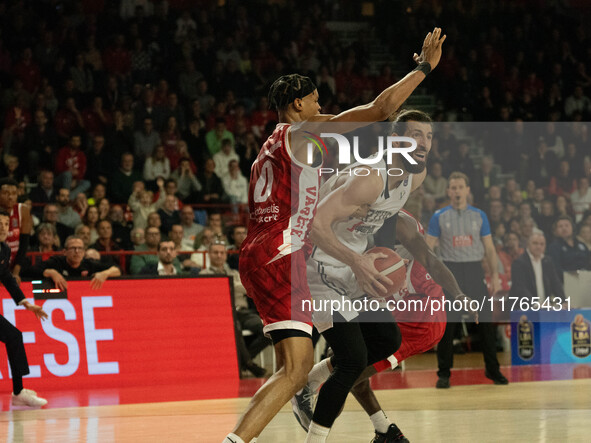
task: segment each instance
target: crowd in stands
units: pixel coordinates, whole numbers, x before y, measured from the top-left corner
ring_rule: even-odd
[[[317,84],[324,112],[336,113],[366,101],[397,80],[395,74],[411,67],[410,55],[418,49],[426,29],[437,23],[448,35],[440,65],[422,89],[437,98],[436,121],[451,119],[508,122],[503,132],[457,139],[450,124],[442,124],[437,131],[425,185],[411,200],[409,209],[425,222],[435,209],[445,204],[448,174],[456,169],[470,176],[474,203],[488,211],[499,247],[514,255],[515,236],[521,248],[529,231],[539,227],[552,243],[555,222],[564,214],[573,218],[573,235],[589,247],[591,193],[588,189],[591,166],[588,118],[591,114],[591,44],[582,20],[575,10],[559,10],[552,2],[538,1],[538,8],[528,8],[525,2],[447,2],[441,1],[376,2],[374,14],[361,17],[382,34],[363,30],[352,44],[342,40],[326,26],[329,20],[360,20],[355,3],[259,1],[251,8],[239,2],[163,0],[79,1],[46,0],[23,2],[14,0],[0,4],[0,112],[3,117],[0,176],[14,178],[19,184],[19,201],[30,203],[36,230],[31,249],[43,258],[63,248],[65,239],[74,233],[83,239],[86,248],[99,252],[102,262],[120,265],[125,273],[138,274],[156,255],[139,255],[120,259],[112,253],[135,250],[156,253],[160,239],[171,239],[175,245],[179,270],[194,274],[210,265],[207,251],[214,240],[225,240],[231,249],[239,247],[243,235],[250,166],[278,118],[268,107],[266,92],[276,76],[296,71],[311,76]],[[393,61],[373,73],[370,47],[377,42],[389,46]],[[523,122],[548,120],[543,134],[532,138]],[[474,146],[483,146],[485,156],[474,165]],[[229,263],[237,269],[237,260],[230,254]],[[558,121],[574,121],[567,127]]]

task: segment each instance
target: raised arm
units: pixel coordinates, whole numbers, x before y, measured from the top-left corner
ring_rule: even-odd
[[[352,122],[374,122],[386,120],[392,114],[399,109],[417,87],[425,78],[427,74],[437,66],[441,57],[442,45],[445,40],[446,36],[441,37],[441,28],[435,28],[432,32],[428,33],[424,40],[421,55],[414,54],[413,59],[418,63],[418,67],[409,73],[401,80],[383,91],[370,103],[353,108],[337,115],[320,115],[313,117],[309,121]]]

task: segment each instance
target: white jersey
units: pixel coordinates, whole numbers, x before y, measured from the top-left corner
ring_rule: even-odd
[[[382,226],[385,220],[397,214],[404,206],[411,192],[412,184],[412,174],[403,180],[396,188],[389,190],[389,180],[396,180],[396,177],[389,177],[385,170],[388,169],[385,160],[382,160],[375,165],[371,165],[372,170],[380,168],[379,173],[383,180],[383,190],[375,202],[370,205],[367,215],[363,218],[351,217],[347,220],[339,221],[333,225],[333,231],[340,242],[347,247],[359,254],[363,254],[368,246],[369,237],[377,232]],[[316,261],[333,266],[345,266],[340,261],[327,254],[319,248],[315,247],[311,257]],[[322,185],[320,191],[320,201],[332,191],[338,176],[335,175]],[[357,163],[349,167],[351,169],[364,165]]]

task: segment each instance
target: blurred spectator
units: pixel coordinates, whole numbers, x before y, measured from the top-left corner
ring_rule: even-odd
[[[219,177],[215,173],[215,162],[211,159],[207,159],[202,172],[198,176],[198,180],[202,186],[201,197],[203,203],[222,203],[225,199],[225,195],[222,183]]]
[[[163,232],[161,228],[162,227],[162,223],[160,215],[158,212],[153,212],[148,215],[147,220],[147,227],[154,227],[158,228],[161,232],[162,233]]]
[[[563,160],[560,163],[559,169],[557,175],[551,177],[550,182],[548,189],[548,193],[555,195],[569,195],[573,193],[575,189],[575,181],[572,176],[570,170],[570,166],[568,161]]]
[[[97,228],[99,220],[99,215],[98,208],[93,205],[88,208],[85,215],[82,220],[82,223],[90,229],[90,244],[94,243],[98,238],[98,233]]]
[[[584,269],[591,269],[591,251],[573,235],[573,223],[571,218],[567,216],[559,216],[553,226],[556,239],[549,245],[548,252],[556,266],[560,279],[562,282],[564,272],[574,271]]]
[[[105,138],[102,134],[98,134],[92,137],[92,145],[87,154],[87,173],[86,175],[89,181],[94,184],[99,183],[106,185],[108,183],[108,179],[116,163],[113,162],[113,156],[111,152],[105,152]]]
[[[59,211],[58,216],[58,221],[72,229],[74,229],[81,221],[79,214],[72,208],[70,198],[70,193],[69,189],[65,188],[60,188],[57,194],[56,199],[57,206]]]
[[[540,305],[546,300],[553,300],[555,296],[563,300],[565,299],[563,287],[553,262],[551,258],[544,255],[546,244],[544,236],[541,232],[537,231],[530,237],[527,248],[527,251],[514,260],[511,273],[512,277],[512,286],[510,292],[510,296],[529,300],[530,302],[536,300]]]
[[[70,199],[74,199],[79,192],[84,192],[90,188],[90,182],[84,179],[87,167],[86,156],[80,149],[81,143],[81,136],[78,134],[73,134],[69,139],[69,143],[58,151],[55,163],[55,170],[58,175],[56,180],[59,186],[70,190]]]
[[[156,254],[158,251],[158,246],[161,240],[160,230],[155,227],[149,227],[145,229],[145,244],[134,247],[136,251],[150,251],[154,254],[142,255],[133,255],[130,264],[130,274],[137,275],[149,264],[153,264],[158,262],[158,258]]]
[[[166,155],[169,158],[177,157],[177,144],[181,139],[181,135],[177,120],[175,116],[171,116],[167,118],[166,127],[160,136],[161,142],[165,149]]]
[[[227,176],[229,171],[229,162],[233,160],[237,162],[239,161],[239,158],[233,147],[232,141],[229,139],[224,139],[221,143],[221,150],[215,154],[214,154],[212,158],[215,163],[215,173],[218,177],[223,178]]]
[[[152,155],[156,147],[161,144],[161,139],[159,134],[154,129],[153,119],[150,116],[143,119],[143,126],[141,131],[137,130],[134,134],[134,154],[139,164],[143,164],[145,160]]]
[[[591,99],[585,95],[582,87],[577,85],[574,89],[573,94],[568,97],[565,102],[565,113],[567,118],[573,118],[575,113],[579,113],[587,117],[591,114]]]
[[[425,192],[431,195],[440,203],[444,201],[447,197],[447,193],[448,179],[442,176],[443,172],[442,165],[440,162],[432,162],[429,166],[428,174],[425,178],[423,186],[424,186]]]
[[[591,191],[589,188],[589,179],[586,177],[580,177],[577,182],[577,189],[570,195],[575,215],[575,222],[580,222],[585,212],[591,209]]]
[[[205,252],[209,251],[209,246],[216,240],[216,236],[213,231],[213,230],[206,226],[196,237],[194,247],[195,253],[191,255],[191,260],[203,269],[208,267],[210,263],[209,255]]]
[[[190,243],[191,247],[187,250],[193,250],[195,246],[196,237],[205,227],[195,222],[195,217],[194,213],[193,208],[186,204],[180,211],[181,226],[183,227],[183,243]]]
[[[99,220],[103,220],[107,219],[109,214],[111,205],[110,204],[109,200],[106,198],[102,198],[98,203],[97,207],[99,212]]]
[[[91,248],[96,249],[99,253],[121,251],[123,247],[113,240],[113,231],[111,223],[109,220],[100,220],[97,225],[98,238],[95,243],[91,245]],[[114,266],[119,263],[119,257],[114,255],[105,255],[101,254],[100,262]]]
[[[37,110],[34,114],[34,124],[28,125],[25,131],[23,145],[27,147],[27,152],[28,170],[30,175],[34,175],[38,172],[40,165],[45,168],[52,164],[52,159],[58,144],[56,131],[49,124],[46,113],[42,110]]]
[[[145,232],[143,228],[133,228],[131,231],[130,238],[133,245],[133,250],[136,250],[141,246],[145,244]]]
[[[147,220],[149,215],[157,211],[162,205],[166,197],[163,187],[164,181],[160,178],[157,182],[160,190],[158,200],[153,203],[153,193],[144,189],[143,183],[139,181],[135,183],[133,192],[130,196],[128,202],[129,206],[133,212],[133,224],[135,228],[145,228],[147,225]]]
[[[578,230],[577,240],[578,240],[584,244],[591,252],[591,225],[581,225]]]
[[[190,159],[184,158],[180,160],[178,168],[170,175],[172,179],[176,180],[178,187],[178,194],[181,199],[186,202],[193,203],[200,200],[199,193],[202,189],[202,187],[191,169]]]
[[[541,205],[541,209],[540,213],[537,218],[537,224],[539,228],[544,234],[548,238],[552,238],[552,227],[556,219],[554,204],[549,200],[543,200]]]
[[[537,146],[534,152],[529,156],[528,163],[528,173],[527,178],[533,180],[536,184],[537,187],[544,187],[549,186],[550,178],[555,172],[557,161],[556,155],[552,151],[548,151],[547,145],[544,138],[540,137],[537,143]]]
[[[132,153],[122,153],[120,167],[112,176],[110,182],[110,189],[112,200],[117,203],[127,202],[131,194],[135,182],[142,181],[141,174],[133,169],[134,165],[134,159]]]
[[[83,224],[81,224],[76,227],[74,234],[82,239],[84,244],[85,248],[89,248],[91,243],[91,231],[89,227]]]
[[[175,209],[176,199],[174,195],[166,195],[163,203],[161,207],[157,211],[160,216],[161,222],[161,231],[165,233],[169,232],[174,224],[180,224],[180,216],[179,211]]]
[[[226,124],[225,119],[221,118],[217,118],[215,122],[215,127],[208,132],[207,132],[205,140],[206,140],[207,147],[211,156],[213,156],[221,150],[223,141],[227,139],[231,141],[231,145],[234,146],[235,142],[234,137],[232,133],[226,129]]]
[[[28,261],[27,265],[22,267],[27,270],[31,265],[47,259],[52,255],[51,253],[59,250],[59,245],[60,243],[55,226],[49,223],[41,223],[36,230],[37,241],[35,246],[29,249],[33,252],[41,252],[43,255],[34,258],[33,260],[27,259]],[[25,277],[26,273],[22,276]]]
[[[506,278],[506,280],[510,282],[512,280],[511,267],[512,262],[518,257],[523,254],[524,250],[520,245],[520,240],[518,235],[512,232],[508,232],[503,239],[503,247],[497,250],[499,259],[503,267],[503,273]]]
[[[196,276],[201,268],[196,263],[191,260],[191,253],[193,250],[193,245],[186,244],[183,239],[184,237],[183,227],[179,224],[174,224],[168,234],[168,239],[174,243],[178,259],[182,266],[182,269],[194,273]]]
[[[38,185],[30,191],[29,196],[34,203],[39,203],[43,204],[47,203],[54,202],[56,198],[56,191],[54,183],[54,175],[52,171],[44,170],[39,173],[38,180]],[[36,207],[34,212],[39,215],[42,211],[42,207]]]
[[[120,205],[113,205],[110,209],[108,219],[111,223],[113,231],[113,240],[126,250],[132,249],[132,244],[130,238],[131,228],[131,224],[126,221],[123,209]]]
[[[228,245],[228,250],[236,251],[240,250],[242,244],[246,238],[247,234],[247,227],[243,225],[235,225],[232,229],[231,239],[233,243],[229,247]],[[239,270],[239,253],[228,254],[228,264],[231,268],[235,270]]]
[[[228,197],[230,203],[235,204],[248,204],[248,182],[245,177],[241,173],[237,159],[229,161],[229,172],[224,175],[222,181],[225,193]]]
[[[56,229],[57,234],[60,240],[60,245],[63,245],[66,238],[74,232],[73,228],[63,224],[58,221],[59,213],[58,206],[50,203],[45,205],[43,209],[43,222],[49,223],[53,225]]]
[[[498,174],[494,167],[493,159],[489,156],[484,156],[481,162],[481,167],[475,174],[473,185],[471,187],[474,195],[475,201],[478,205],[484,203],[484,198],[491,186],[495,186],[499,184]]]
[[[158,145],[153,151],[150,157],[147,158],[144,164],[143,173],[144,180],[150,183],[155,183],[156,178],[161,177],[165,179],[169,178],[171,172],[170,161],[166,156],[164,146]]]
[[[570,203],[567,197],[563,195],[559,195],[556,199],[555,205],[556,211],[556,215],[559,216],[564,215],[573,218],[574,216],[574,212]]]
[[[72,204],[72,206],[73,210],[77,213],[80,218],[83,218],[85,215],[89,205],[88,200],[85,193],[79,193],[76,197],[76,198]]]

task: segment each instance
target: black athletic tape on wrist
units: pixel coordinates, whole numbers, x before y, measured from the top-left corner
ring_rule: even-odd
[[[412,71],[419,71],[423,72],[426,76],[430,73],[432,69],[430,63],[429,63],[425,61],[418,64],[418,66]]]

